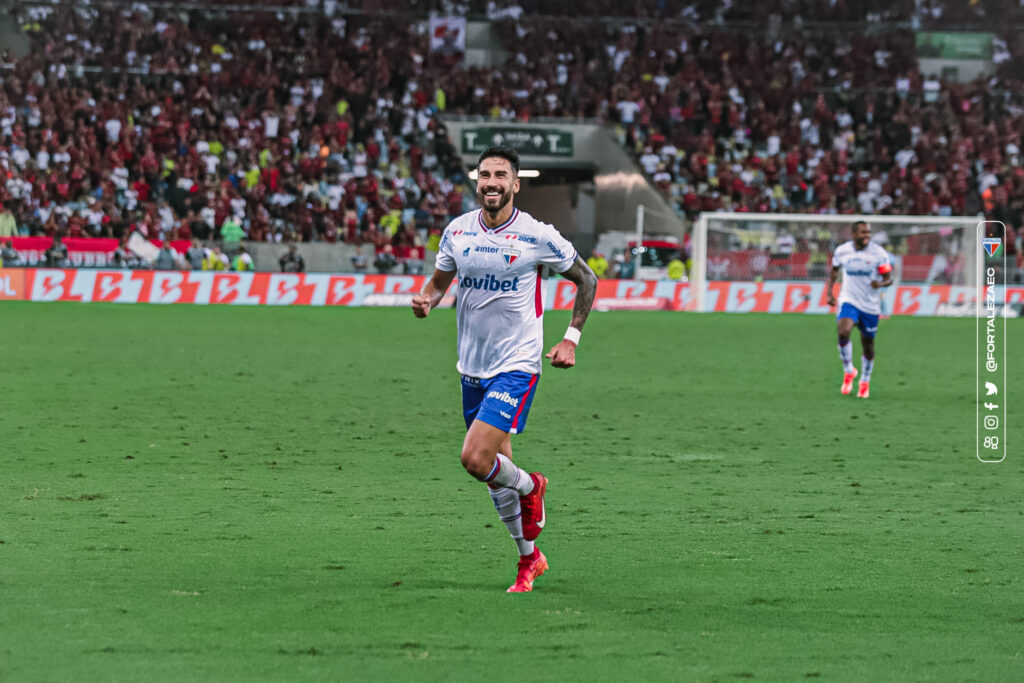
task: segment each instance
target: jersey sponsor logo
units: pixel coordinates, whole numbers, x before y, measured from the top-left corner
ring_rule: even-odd
[[[529,236],[516,233],[510,233],[503,235],[504,239],[509,240],[516,240],[535,245],[539,242],[536,237]]]
[[[474,251],[478,252],[496,254],[501,251],[498,247],[482,246],[474,246]]]
[[[510,280],[496,278],[493,274],[489,274],[485,277],[462,277],[460,280],[460,287],[467,289],[475,289],[484,291],[501,292],[518,291],[518,276]]]
[[[521,255],[522,251],[515,249],[507,248],[501,250],[503,256],[506,263],[509,267],[518,260]]]
[[[454,230],[450,232],[452,236],[458,236],[460,235],[468,237],[473,237],[478,235],[479,233],[475,231]]]
[[[553,254],[559,258],[564,260],[566,257],[564,253],[550,241],[545,244],[550,250]]]
[[[508,404],[514,407],[519,407],[519,399],[512,396],[507,392],[490,391],[486,396],[487,398],[491,398]]]
[[[850,276],[861,276],[870,277],[874,274],[870,270],[850,269],[846,269],[846,274]]]

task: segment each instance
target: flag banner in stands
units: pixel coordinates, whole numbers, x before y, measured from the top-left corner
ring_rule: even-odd
[[[68,251],[68,261],[71,266],[88,268],[92,267],[103,268],[112,264],[114,254],[119,244],[118,239],[98,238],[77,238],[67,237],[62,240]],[[46,260],[45,252],[51,247],[53,240],[49,237],[11,237],[0,240],[0,242],[7,242],[19,255],[22,264],[28,266],[45,265]],[[179,253],[185,253],[191,244],[188,240],[172,241],[171,246]],[[163,244],[158,240],[152,243],[159,248]]]
[[[429,29],[430,51],[447,55],[463,54],[466,50],[466,40],[467,18],[462,16],[432,16],[429,20]]]
[[[343,306],[409,306],[413,295],[423,287],[425,276],[401,275],[185,271],[9,268],[0,269],[0,300],[96,302],[170,304],[295,305]],[[823,281],[717,282],[709,282],[705,305],[708,312],[745,312],[835,314],[827,304]],[[696,305],[689,283],[670,281],[601,280],[595,300],[594,310],[652,310],[693,311]],[[883,312],[893,315],[944,316],[975,316],[974,288],[944,285],[902,285],[887,293]],[[570,310],[575,294],[575,285],[559,277],[542,281],[545,305],[548,310]],[[1024,304],[1024,286],[1006,287],[1004,315],[1015,316]],[[441,305],[451,306],[455,298],[447,296]],[[458,294],[454,283],[449,295]]]

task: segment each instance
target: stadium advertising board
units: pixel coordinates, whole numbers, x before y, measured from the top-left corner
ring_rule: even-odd
[[[478,154],[492,146],[503,146],[513,148],[522,156],[539,156],[572,157],[574,153],[573,133],[561,130],[531,127],[526,128],[498,127],[465,128],[461,132],[461,153],[466,154]]]
[[[983,32],[941,32],[919,31],[915,33],[915,45],[917,56],[921,58],[934,58],[948,60],[981,60],[988,61],[992,59],[993,51],[992,34]]]
[[[0,298],[18,300],[174,304],[360,306],[409,306],[412,296],[423,287],[425,276],[400,275],[261,273],[245,272],[52,269],[0,269]],[[770,281],[762,282],[709,282],[706,309],[713,312],[742,312],[833,314],[826,301],[824,283],[819,281],[794,282]],[[669,281],[600,280],[594,306],[596,310],[696,310],[689,283]],[[901,285],[887,298],[889,314],[924,316],[974,315],[975,288],[945,285]],[[570,281],[554,278],[543,281],[546,310],[570,310],[576,289]],[[1013,310],[1024,305],[1024,287],[1016,286],[1005,288],[1005,305]],[[453,300],[448,296],[442,305],[451,305]]]
[[[0,271],[0,300],[22,300],[26,299],[24,292],[24,271],[20,269],[6,269]]]

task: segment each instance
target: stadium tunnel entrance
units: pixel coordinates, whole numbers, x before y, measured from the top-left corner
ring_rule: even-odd
[[[468,171],[475,168],[479,154],[488,147],[498,145],[510,147],[520,154],[521,170],[538,171],[536,177],[523,177],[516,205],[540,220],[550,223],[571,240],[582,255],[589,257],[603,232],[635,232],[638,205],[643,204],[647,210],[644,227],[646,233],[676,236],[682,241],[686,228],[683,220],[654,188],[606,127],[593,122],[566,122],[561,119],[539,119],[529,124],[496,122],[486,118],[445,116],[442,120]]]

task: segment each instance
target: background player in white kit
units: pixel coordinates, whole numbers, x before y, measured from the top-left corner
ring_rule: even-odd
[[[563,339],[546,354],[554,368],[572,368],[581,331],[593,304],[598,280],[586,263],[554,228],[513,207],[513,196],[520,190],[518,155],[512,150],[496,147],[484,151],[478,159],[477,199],[482,208],[457,217],[444,230],[433,274],[411,304],[415,315],[422,319],[437,305],[457,274],[458,371],[462,376],[463,411],[467,430],[461,454],[462,465],[472,476],[488,484],[490,494],[501,519],[517,544],[519,555],[516,580],[507,592],[531,592],[534,580],[548,568],[547,559],[533,543],[545,526],[544,499],[548,480],[539,472],[528,473],[512,463],[511,435],[522,433],[541,371],[543,347],[543,296],[540,272],[545,264],[578,286],[571,321]]]
[[[871,228],[866,222],[858,222],[853,225],[853,239],[840,245],[834,252],[827,288],[829,306],[837,305],[833,290],[841,269],[843,274],[839,299],[840,309],[837,314],[838,348],[844,372],[841,394],[849,394],[858,372],[852,361],[852,346],[850,338],[854,324],[860,329],[862,345],[861,379],[857,395],[861,398],[869,398],[869,386],[875,358],[874,338],[877,332],[881,305],[879,289],[893,284],[892,266],[888,253],[879,245],[871,241]]]

